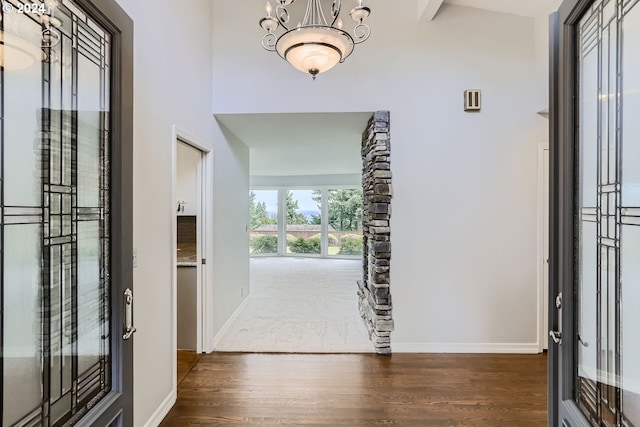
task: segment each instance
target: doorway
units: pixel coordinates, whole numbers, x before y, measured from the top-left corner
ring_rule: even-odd
[[[200,354],[207,351],[206,327],[207,311],[207,295],[209,295],[207,278],[211,276],[207,269],[210,238],[207,238],[211,216],[208,177],[211,169],[212,155],[210,149],[201,143],[194,137],[176,127],[174,131],[174,139],[173,186],[172,191],[174,203],[172,211],[175,216],[172,234],[174,264],[173,273],[173,340],[175,352],[174,367],[176,387],[197,362]]]
[[[250,149],[249,233],[250,273],[250,295],[222,328],[216,341],[216,350],[229,351],[321,352],[390,351],[390,336],[392,329],[390,286],[390,218],[391,212],[390,113],[382,111],[354,113],[238,114],[216,115],[216,119]],[[360,216],[370,226],[366,230],[361,226]],[[298,312],[304,307],[301,301],[309,302],[302,315]],[[293,300],[288,304],[282,304],[285,298]],[[265,329],[266,333],[259,333],[259,325]],[[332,297],[341,303],[334,305]],[[245,288],[239,291],[245,297]]]

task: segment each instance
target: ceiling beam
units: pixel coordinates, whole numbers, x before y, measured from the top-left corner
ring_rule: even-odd
[[[444,0],[417,0],[418,10],[418,20],[424,20],[429,21],[433,20],[439,10],[444,2]]]

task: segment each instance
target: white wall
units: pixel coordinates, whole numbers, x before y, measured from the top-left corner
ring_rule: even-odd
[[[351,58],[314,81],[259,46],[262,33],[257,23],[263,12],[263,1],[217,0],[214,4],[214,100],[214,113],[263,113],[391,110],[392,168],[394,172],[392,289],[396,329],[392,336],[394,350],[536,351],[536,222],[537,144],[546,140],[546,120],[538,116],[542,89],[536,61],[536,36],[534,19],[453,6],[444,5],[434,22],[418,23],[415,6],[400,7],[394,2],[370,0],[372,35],[367,43],[359,45]],[[483,90],[483,112],[475,114],[463,113],[463,90],[476,87]]]
[[[214,306],[214,335],[218,334],[249,292],[241,296],[241,286],[249,291],[249,236],[248,232],[249,212],[249,148],[240,142],[237,137],[223,126],[217,124],[215,132],[216,139],[229,142],[218,147],[216,152],[219,160],[216,165],[214,215],[218,220],[213,231],[213,251],[215,275],[214,280],[216,288]]]
[[[549,16],[540,16],[534,20],[535,38],[536,78],[540,89],[536,94],[535,102],[540,105],[540,110],[549,106],[549,20]],[[548,138],[548,121],[542,129],[546,132],[542,137]]]
[[[138,266],[134,271],[135,308],[134,313],[137,330],[134,347],[135,426],[156,425],[174,400],[172,360],[176,357],[171,348],[171,310],[172,304],[171,281],[172,257],[171,232],[176,206],[171,197],[172,172],[172,128],[175,124],[212,148],[214,157],[213,183],[214,203],[214,220],[210,238],[218,245],[225,232],[236,232],[241,236],[245,229],[248,209],[232,198],[239,192],[247,199],[248,189],[248,150],[228,142],[217,127],[211,111],[212,67],[211,0],[191,0],[188,8],[179,2],[164,0],[154,2],[135,0],[117,0],[135,22],[134,139],[134,245],[137,249]],[[209,286],[214,286],[214,292],[209,295],[209,303],[215,302],[216,318],[212,330],[218,330],[225,321],[223,313],[240,304],[240,292],[228,291],[247,285],[248,273],[234,266],[248,256],[246,246],[241,238],[224,243],[225,251],[214,252]],[[237,206],[237,209],[223,209],[224,205]],[[170,28],[171,37],[162,35]]]

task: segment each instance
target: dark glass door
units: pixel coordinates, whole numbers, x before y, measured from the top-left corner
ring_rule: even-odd
[[[121,37],[104,18],[96,19],[96,9],[84,2],[71,0],[28,2],[20,0],[2,0],[0,65],[2,110],[0,177],[0,227],[2,310],[1,345],[3,389],[1,407],[2,426],[65,426],[86,424],[105,425],[130,423],[131,394],[125,378],[130,367],[132,344],[122,342],[123,303],[122,286],[130,287],[130,265],[122,263],[122,251],[129,254],[130,241],[121,240],[122,230],[132,221],[121,192],[123,179],[121,154],[125,141],[118,117],[122,108],[121,81],[116,74],[122,63],[117,51],[121,45]]]
[[[567,0],[561,8],[558,18],[557,46],[559,54],[556,72],[557,92],[552,155],[555,159],[552,179],[554,186],[552,241],[554,245],[552,275],[558,308],[552,315],[553,336],[558,342],[552,348],[551,421],[557,426],[640,427],[640,311],[637,306],[640,299],[640,119],[640,2],[636,0],[599,0],[583,1]]]

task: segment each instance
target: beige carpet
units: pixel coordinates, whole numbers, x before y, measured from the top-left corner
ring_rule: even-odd
[[[341,353],[352,353],[373,352],[373,344],[369,341],[366,330],[358,311],[357,282],[362,276],[362,261],[356,260],[310,259],[285,257],[281,258],[251,258],[251,288],[250,299],[240,314],[232,323],[217,347],[216,351],[235,352]]]

